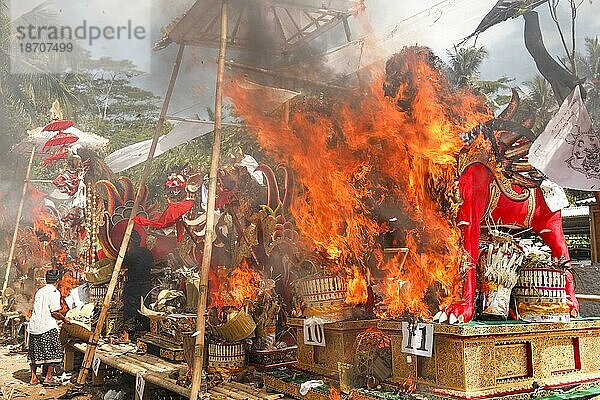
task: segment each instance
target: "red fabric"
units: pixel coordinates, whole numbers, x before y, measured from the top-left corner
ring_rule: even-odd
[[[152,220],[138,216],[133,218],[134,222],[143,226],[151,226],[157,228],[165,228],[177,224],[177,232],[178,240],[181,240],[183,233],[183,227],[179,220],[181,216],[182,216],[188,212],[194,207],[194,200],[185,200],[185,201],[169,203],[167,209],[165,210],[157,221]]]

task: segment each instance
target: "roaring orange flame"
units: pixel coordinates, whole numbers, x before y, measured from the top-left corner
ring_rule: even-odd
[[[345,302],[350,305],[357,305],[364,304],[367,298],[367,282],[364,276],[358,267],[354,266],[352,269],[352,274],[347,284],[347,291],[346,295]]]
[[[339,390],[333,386],[330,386],[329,399],[330,400],[342,400],[342,398]]]
[[[219,309],[227,306],[237,308],[241,308],[244,303],[248,300],[253,301],[257,300],[260,291],[262,279],[259,273],[255,271],[245,262],[244,262],[227,274],[225,268],[220,266],[216,274],[211,270],[209,286],[211,295],[210,297],[211,301],[208,308],[215,307]]]
[[[79,285],[79,280],[75,276],[75,272],[68,269],[64,271],[61,281],[60,279],[59,290],[61,294],[61,300],[68,296],[73,288]],[[60,311],[62,313],[68,311],[68,307],[64,299],[62,302],[62,307]]]
[[[336,94],[333,98],[306,100],[296,106],[287,122],[264,115],[257,100],[241,87],[231,84],[228,91],[237,111],[249,125],[258,127],[255,131],[259,143],[269,156],[286,165],[293,171],[302,191],[293,201],[291,211],[296,225],[304,239],[310,241],[313,250],[325,254],[352,276],[354,271],[365,270],[369,254],[381,247],[380,234],[392,233],[396,244],[410,248],[410,255],[401,269],[396,258],[381,267],[388,272],[384,281],[388,316],[398,316],[407,311],[420,316],[431,315],[423,300],[430,287],[440,285],[442,296],[459,292],[453,280],[457,276],[460,253],[460,233],[450,220],[448,210],[443,210],[442,199],[456,188],[456,156],[463,144],[457,135],[474,127],[480,121],[490,117],[481,99],[467,91],[457,91],[449,86],[440,71],[431,61],[431,53],[421,48],[408,48],[396,56],[394,70],[401,79],[394,99],[386,98],[383,91],[384,76],[372,74],[368,89]]]

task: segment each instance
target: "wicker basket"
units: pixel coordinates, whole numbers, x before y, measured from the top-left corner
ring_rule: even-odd
[[[297,284],[297,289],[302,297],[307,307],[311,308],[320,307],[329,307],[343,305],[345,301],[347,289],[347,285],[343,278],[331,276],[321,276],[317,277],[313,277],[299,281]]]
[[[523,268],[518,271],[519,276],[517,284],[513,290],[513,295],[517,304],[517,311],[520,319],[531,322],[568,322],[570,319],[569,310],[566,297],[566,274],[564,270],[547,268]]]
[[[88,282],[93,285],[106,283],[110,281],[114,267],[115,261],[108,258],[105,258],[95,263],[92,270],[85,272],[85,277]]]
[[[69,324],[63,324],[61,329],[68,333],[71,337],[82,340],[86,342],[88,341],[93,332],[91,330],[90,326],[84,324],[80,322],[75,321]]]
[[[237,372],[243,370],[246,364],[246,350],[243,343],[238,342],[236,343],[209,343],[208,348],[208,368],[210,372],[216,371],[221,372],[230,372],[228,373]]]
[[[88,341],[91,334],[92,334],[91,325],[94,314],[95,304],[88,303],[80,307],[74,308],[67,312],[66,317],[73,323],[69,324],[63,324],[62,329],[72,337],[86,341]]]
[[[250,337],[256,328],[256,324],[250,315],[244,311],[240,310],[229,314],[227,322],[221,325],[212,326],[213,331],[221,338],[229,342],[236,342]]]

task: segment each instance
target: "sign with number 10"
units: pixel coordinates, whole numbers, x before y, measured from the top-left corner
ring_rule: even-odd
[[[304,320],[303,331],[304,340],[304,344],[310,345],[321,346],[326,347],[325,339],[325,335],[323,326],[323,322],[321,319],[312,317]]]
[[[402,346],[401,351],[405,353],[420,356],[431,357],[433,349],[433,324],[423,324],[425,323],[410,324],[407,322],[402,322]]]

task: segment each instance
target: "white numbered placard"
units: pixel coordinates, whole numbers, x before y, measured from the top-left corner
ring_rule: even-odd
[[[136,375],[136,384],[135,389],[139,399],[142,399],[143,397],[145,385],[145,381],[140,372],[139,371]]]
[[[310,317],[312,318],[305,319],[303,327],[304,344],[318,346],[326,346],[325,340],[324,323],[320,318]]]
[[[401,351],[405,353],[420,356],[431,357],[433,349],[433,324],[427,324],[423,323],[411,324],[407,322],[402,322],[402,346]]]
[[[98,374],[99,368],[101,364],[101,361],[97,354],[94,354],[94,357],[92,363],[92,369],[95,376],[99,375]]]

